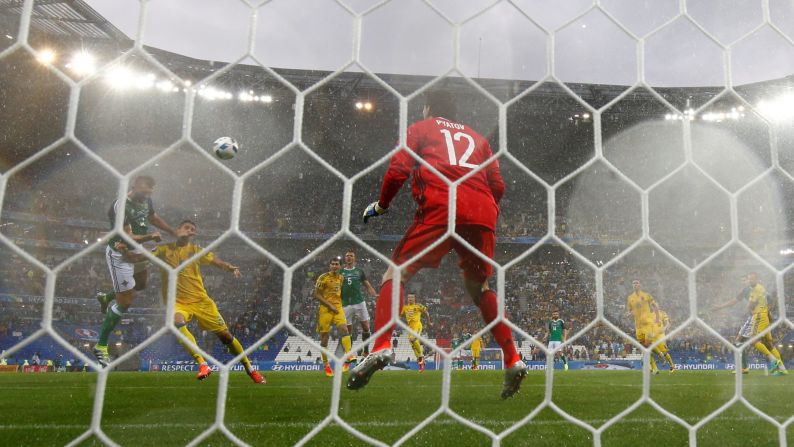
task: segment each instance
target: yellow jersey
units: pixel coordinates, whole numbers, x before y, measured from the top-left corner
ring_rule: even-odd
[[[480,350],[482,346],[482,339],[479,337],[474,337],[473,341],[471,343],[470,348],[473,350]]]
[[[408,304],[404,305],[401,311],[401,316],[405,316],[406,321],[409,325],[412,324],[421,323],[421,314],[427,311],[426,305],[418,304]]]
[[[659,314],[659,321],[656,325],[656,335],[660,335],[664,334],[665,328],[669,324],[670,320],[668,314],[660,309]]]
[[[763,314],[768,313],[768,309],[767,296],[766,291],[764,286],[759,283],[751,288],[750,292],[749,301],[752,306],[752,315]]]
[[[319,291],[322,297],[331,304],[337,306],[341,306],[341,288],[344,277],[339,273],[335,274],[328,272],[319,276],[315,285],[315,290]]]
[[[642,291],[630,293],[627,299],[627,308],[629,309],[635,320],[635,325],[638,326],[650,324],[655,324],[656,320],[656,315],[654,309],[656,304],[654,299],[649,293]]]
[[[212,252],[208,252],[178,272],[177,281],[176,302],[184,304],[196,303],[209,298],[203,284],[203,279],[201,274],[200,265],[210,264],[216,257]],[[176,268],[203,249],[191,243],[180,246],[174,243],[160,245],[153,251],[153,255],[162,260],[170,266]],[[167,272],[163,270],[164,278],[162,287],[164,300],[167,295],[168,285]]]

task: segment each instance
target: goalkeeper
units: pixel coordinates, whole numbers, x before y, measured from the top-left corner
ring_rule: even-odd
[[[412,194],[418,206],[414,221],[394,250],[392,260],[401,266],[440,239],[439,244],[410,264],[404,265],[400,276],[390,267],[384,275],[376,305],[375,332],[388,327],[375,341],[371,354],[351,371],[347,384],[348,389],[364,388],[374,373],[391,362],[394,354],[391,350],[393,280],[399,281],[399,310],[403,303],[404,285],[423,268],[437,268],[445,254],[454,249],[459,256],[466,290],[480,310],[486,325],[498,317],[497,294],[489,288],[488,279],[492,273],[491,260],[494,254],[496,222],[505,185],[499,171],[498,161],[490,160],[493,155],[488,141],[473,129],[457,121],[457,109],[452,94],[442,90],[433,90],[426,94],[422,120],[410,126],[407,131],[407,147],[396,154],[391,160],[381,188],[379,200],[369,205],[363,213],[364,222],[387,211],[391,202],[408,178],[412,176]],[[490,331],[504,352],[505,376],[501,396],[506,399],[518,392],[521,382],[527,374],[525,365],[519,358],[510,328],[500,320]],[[467,177],[456,188],[455,232],[467,245],[445,234],[448,228],[449,187],[436,171],[452,182]],[[420,158],[426,163],[419,163],[414,157]]]

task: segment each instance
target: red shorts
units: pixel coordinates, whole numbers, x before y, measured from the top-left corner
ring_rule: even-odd
[[[467,279],[483,282],[491,276],[493,266],[453,238],[449,237],[441,243],[405,268],[413,275],[423,268],[437,268],[445,255],[454,249],[460,258],[459,266],[463,269],[464,275]],[[396,247],[393,254],[392,259],[396,264],[401,265],[443,236],[448,226],[428,225],[413,223]],[[455,232],[487,258],[493,259],[495,247],[495,235],[494,231],[482,226],[474,225],[458,225]]]

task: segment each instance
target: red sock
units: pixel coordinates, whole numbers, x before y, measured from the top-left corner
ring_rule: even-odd
[[[519,359],[515,346],[511,329],[502,321],[492,327],[491,332],[497,342],[503,351],[504,357],[505,368],[511,368]],[[487,324],[494,320],[498,315],[497,296],[495,292],[489,290],[484,292],[479,306],[485,323]]]
[[[374,331],[377,331],[388,324],[391,318],[392,302],[392,280],[388,280],[381,287],[376,305],[376,311]],[[395,325],[391,325],[386,331],[379,335],[374,343],[373,348],[371,352],[376,352],[382,350],[391,348],[391,341],[392,333]],[[399,301],[398,312],[402,308],[404,291],[404,286],[401,282],[399,293]]]

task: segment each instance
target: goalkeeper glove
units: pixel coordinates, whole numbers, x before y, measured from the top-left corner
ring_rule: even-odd
[[[363,218],[365,225],[369,218],[378,216],[386,213],[389,209],[380,207],[377,201],[376,201],[367,206],[363,214]]]

